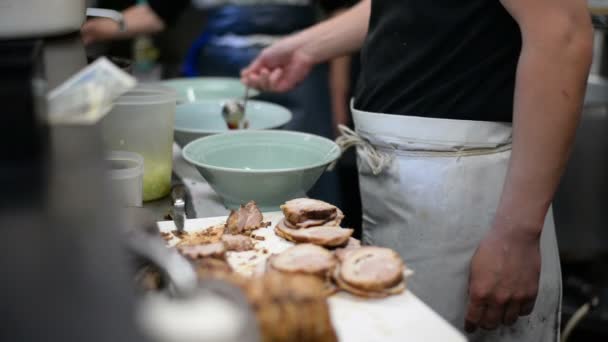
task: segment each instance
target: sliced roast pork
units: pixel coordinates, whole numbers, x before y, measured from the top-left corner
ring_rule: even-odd
[[[218,242],[214,243],[197,245],[192,245],[178,246],[178,249],[181,254],[192,260],[195,260],[205,258],[213,258],[224,259],[225,257],[226,248],[222,242]]]
[[[320,246],[331,248],[338,247],[346,245],[353,233],[353,229],[348,229],[332,226],[324,226],[301,229],[293,229],[286,227],[284,220],[281,220],[275,228],[275,233],[279,236],[289,241],[296,243],[311,243]]]
[[[311,244],[301,244],[292,247],[279,254],[269,257],[269,266],[275,270],[286,273],[298,273],[325,276],[331,272],[337,264],[337,261],[333,254],[324,248]]]
[[[268,261],[268,270],[271,272],[279,272],[288,275],[307,275],[314,276],[323,282],[324,286],[323,294],[328,296],[336,292],[337,289],[331,279],[333,271],[337,265],[337,261],[333,254],[327,250],[318,246],[310,244],[301,244],[290,248],[279,254],[271,256]]]
[[[254,248],[254,244],[251,238],[247,236],[242,235],[238,235],[224,234],[222,237],[222,241],[224,244],[227,251],[235,251],[239,252],[253,250]]]
[[[394,251],[388,248],[374,247],[363,247],[351,250],[345,256],[339,267],[334,270],[334,279],[340,288],[355,295],[366,297],[384,297],[395,294],[402,293],[405,289],[405,283],[404,274],[405,266],[400,256]]]
[[[335,206],[322,201],[306,198],[301,198],[292,200],[286,202],[281,208],[286,219],[287,224],[289,228],[295,229],[326,225],[338,226],[345,215]]]
[[[239,210],[231,211],[226,223],[225,233],[234,235],[241,234],[248,234],[252,231],[261,228],[270,226],[270,222],[265,223],[263,220],[263,216],[261,212],[254,201],[250,201],[245,206],[241,206]]]
[[[334,254],[338,259],[341,262],[345,259],[348,254],[349,253],[356,249],[361,248],[361,244],[360,240],[356,239],[357,238],[350,237],[347,243],[344,247],[334,250]]]

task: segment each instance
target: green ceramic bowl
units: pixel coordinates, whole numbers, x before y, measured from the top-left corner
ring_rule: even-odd
[[[243,98],[245,91],[245,87],[238,78],[208,77],[200,77],[196,78],[179,78],[160,82],[164,85],[172,88],[178,93],[178,103],[183,103],[196,102],[202,100]],[[260,93],[252,88],[249,92],[250,97],[254,97]]]
[[[331,140],[310,134],[287,131],[268,130],[266,131],[242,131],[213,135],[193,141],[183,149],[183,157],[197,168],[201,174],[223,200],[227,208],[233,209],[250,200],[255,200],[263,211],[277,211],[285,201],[302,196],[312,187],[329,165],[341,156],[340,148]]]
[[[175,122],[175,132],[174,137],[176,142],[182,147],[196,139],[214,134],[229,132],[221,113],[224,100],[205,100],[194,103],[186,103],[178,105],[176,109]],[[249,123],[249,129],[253,130],[274,129],[280,128],[287,124],[292,118],[291,112],[287,109],[281,106],[265,102],[253,100],[249,100],[247,104],[246,117]]]

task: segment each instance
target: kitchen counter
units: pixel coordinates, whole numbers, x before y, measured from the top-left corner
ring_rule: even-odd
[[[408,290],[402,295],[376,300],[369,300],[359,299],[345,293],[341,293],[330,298],[331,314],[337,331],[341,341],[353,342],[358,341],[402,341],[406,340],[415,342],[438,341],[466,341],[465,337]],[[190,211],[189,217],[198,217],[199,219],[188,220],[185,227],[204,227],[217,223],[219,216],[221,222],[228,213],[220,198],[211,188],[194,167],[186,162],[181,155],[181,149],[174,144],[174,177],[186,185],[190,194]],[[155,202],[145,205],[149,207],[155,207],[159,210],[167,211],[169,201],[166,199],[159,202]],[[173,222],[164,222],[159,224],[160,228],[172,229]]]
[[[467,339],[457,330],[425,304],[409,290],[401,294],[379,299],[365,299],[356,297],[344,292],[339,292],[329,298],[330,312],[333,324],[340,341],[349,342],[367,342],[371,341],[396,342],[406,341],[417,342],[430,342],[434,341],[449,342],[463,342]],[[228,255],[227,259],[236,272],[247,276],[264,269],[269,254],[280,253],[294,244],[275,235],[273,227],[284,215],[280,212],[263,214],[265,219],[273,223],[270,227],[258,229],[255,234],[265,238],[261,241],[254,241],[258,250],[267,250],[271,253],[260,253],[255,251],[233,252]],[[187,220],[185,226],[186,231],[200,231],[208,227],[216,226],[226,221],[225,213],[220,217],[203,218]],[[175,229],[174,223],[170,221],[158,222],[159,231],[169,232]],[[170,245],[178,241],[169,241]]]

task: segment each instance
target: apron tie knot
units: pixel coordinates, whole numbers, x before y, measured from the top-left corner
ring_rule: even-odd
[[[375,176],[379,174],[392,163],[393,157],[386,153],[378,151],[371,143],[359,135],[359,134],[348,127],[343,125],[339,125],[338,128],[341,134],[336,140],[337,145],[341,148],[342,153],[346,152],[349,149],[354,146],[359,148],[359,155],[363,161],[367,163]],[[336,163],[335,161],[329,168],[329,170],[333,170]]]

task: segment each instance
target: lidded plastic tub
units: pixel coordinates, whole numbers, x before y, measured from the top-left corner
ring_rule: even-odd
[[[139,154],[131,152],[113,151],[106,156],[106,162],[113,192],[119,202],[120,206],[127,207],[141,207],[143,198],[143,182],[144,160]]]
[[[144,159],[143,192],[143,202],[161,198],[169,194],[171,188],[173,135],[176,104],[176,93],[170,88],[155,84],[141,84],[129,92],[117,99],[112,110],[102,121],[102,134],[106,150],[113,151],[117,150],[139,153]]]

